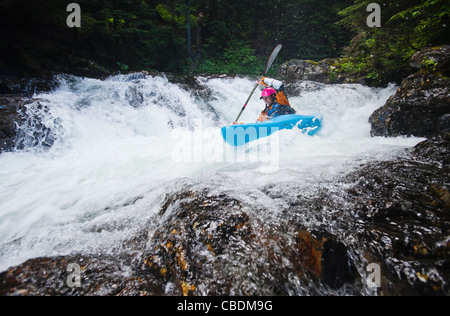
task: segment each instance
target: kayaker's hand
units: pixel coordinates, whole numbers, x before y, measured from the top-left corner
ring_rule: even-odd
[[[238,124],[235,120],[232,125],[238,125]]]

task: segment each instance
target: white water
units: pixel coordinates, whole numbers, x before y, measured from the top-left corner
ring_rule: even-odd
[[[166,191],[172,189],[179,179],[186,178],[231,191],[256,191],[268,184],[288,182],[298,183],[305,188],[335,179],[339,175],[352,171],[365,162],[388,159],[401,154],[422,140],[415,138],[371,138],[368,118],[373,111],[382,106],[395,91],[393,86],[386,89],[373,89],[359,85],[320,86],[289,100],[299,114],[317,114],[323,117],[323,128],[316,137],[309,137],[290,131],[283,131],[268,139],[279,140],[279,159],[273,159],[264,144],[254,145],[230,154],[220,135],[220,128],[234,120],[253,85],[251,81],[244,79],[201,79],[213,92],[212,100],[201,100],[163,78],[149,77],[118,76],[104,81],[89,79],[71,78],[63,80],[60,89],[51,93],[34,96],[45,107],[30,105],[29,110],[47,126],[56,140],[52,148],[45,150],[39,146],[0,155],[0,271],[34,257],[64,255],[76,252],[113,253],[120,248],[123,241],[141,228],[157,211]],[[241,119],[242,123],[255,121],[264,107],[256,93]],[[33,127],[23,127],[24,131],[31,135]]]

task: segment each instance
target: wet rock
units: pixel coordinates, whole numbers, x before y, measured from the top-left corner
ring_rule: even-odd
[[[326,85],[322,83],[315,81],[293,81],[287,80],[289,81],[284,82],[285,90],[288,96],[299,96],[303,93],[307,92],[316,91],[323,89]]]
[[[20,132],[17,127],[27,120],[26,106],[34,102],[32,98],[34,94],[38,93],[51,91],[57,88],[58,82],[53,76],[53,74],[46,74],[41,77],[28,77],[30,76],[19,77],[11,75],[0,75],[0,154],[6,151],[10,151],[17,147],[17,139]],[[40,130],[33,134],[40,139],[47,138],[43,143],[51,146],[52,142],[48,136],[48,130]],[[32,122],[37,122],[38,118],[30,118]],[[18,147],[23,147],[22,145]]]
[[[212,95],[212,91],[206,86],[196,77],[187,75],[176,75],[167,73],[163,75],[172,83],[176,84],[183,89],[190,92],[192,96],[196,97],[205,101],[210,99]]]
[[[330,67],[329,60],[318,62],[307,60],[302,60],[294,59],[287,62],[280,66],[279,71],[279,75],[289,80],[299,80],[316,81],[324,83],[332,83],[329,75]]]
[[[346,284],[353,284],[356,278],[355,269],[345,246],[330,235],[323,231],[311,232],[306,228],[298,226],[294,232],[289,232],[290,228],[276,223],[272,225],[256,214],[242,202],[226,195],[212,195],[208,192],[189,191],[173,196],[169,196],[161,211],[162,216],[167,218],[161,228],[157,230],[151,243],[154,247],[145,255],[140,267],[142,273],[150,272],[155,275],[159,275],[162,283],[172,282],[175,286],[170,294],[181,295],[289,295],[314,294],[323,285],[337,290]]]
[[[450,133],[442,133],[444,134],[432,138],[417,145],[414,150],[413,155],[418,158],[422,160],[426,160],[427,162],[436,164],[441,166],[442,168],[450,166]]]
[[[226,294],[233,290],[240,291],[238,279],[239,275],[228,274],[226,270],[240,264],[233,262],[236,257],[243,259],[250,249],[246,250],[246,244],[244,240],[252,233],[248,215],[241,211],[241,206],[239,202],[226,196],[210,196],[206,194],[187,191],[180,194],[168,196],[160,212],[165,219],[161,227],[157,230],[152,239],[152,248],[144,254],[140,269],[141,273],[153,273],[159,276],[162,283],[173,283],[174,285],[169,294],[180,295],[188,295],[199,293],[214,295]],[[230,254],[230,248],[235,249],[234,253]]]
[[[444,47],[428,48],[420,51],[413,56],[411,61],[411,65],[421,70],[417,73],[413,74],[406,78],[402,83],[396,94],[390,98],[384,106],[373,113],[369,120],[372,126],[371,134],[374,136],[394,137],[403,135],[406,136],[429,137],[437,136],[450,131],[450,97],[449,93],[450,79],[448,78],[449,70],[449,60],[450,46],[442,46]]]
[[[449,259],[450,244],[448,238],[450,231],[450,171],[447,165],[440,164],[442,150],[422,152],[424,148],[430,148],[433,141],[428,141],[417,146],[410,159],[403,158],[396,161],[370,164],[349,177],[347,181],[355,183],[352,189],[348,190],[348,200],[352,203],[351,217],[355,222],[355,231],[363,252],[369,254],[372,261],[382,263],[383,282],[379,293],[390,295],[450,295],[450,288],[447,282],[450,278]],[[448,152],[448,141],[444,148]]]
[[[11,151],[15,149],[23,149],[27,147],[33,147],[37,146],[46,147],[51,147],[56,139],[50,127],[43,122],[43,117],[47,114],[46,119],[51,119],[48,109],[39,102],[39,100],[18,95],[4,95],[0,97],[0,153]],[[56,121],[53,122],[57,125]]]
[[[18,113],[18,110],[22,105],[25,101],[22,97],[8,96],[2,96],[0,99],[0,153],[7,151],[11,151],[15,146],[17,124],[16,122],[20,121],[20,117]]]
[[[278,74],[286,84],[296,84],[302,81],[307,81],[325,84],[359,84],[380,87],[387,86],[390,82],[379,82],[368,79],[366,74],[355,72],[345,72],[340,69],[341,60],[328,58],[320,61],[302,60],[294,59],[281,65],[278,70]]]
[[[92,256],[81,255],[62,257],[32,259],[17,267],[11,268],[0,274],[0,296],[107,296],[130,296],[161,295],[164,291],[153,280],[130,275],[130,264],[129,259],[118,256]],[[78,280],[79,284],[74,283]]]
[[[311,232],[306,230],[299,231],[295,239],[296,243],[296,249],[295,256],[296,268],[309,273],[323,283],[334,289],[338,289],[346,284],[353,284],[357,278],[356,275],[356,269],[353,262],[349,256],[347,247],[342,243],[337,241],[335,237],[325,232]]]
[[[412,67],[420,69],[427,71],[436,72],[448,77],[450,74],[450,61],[449,57],[450,51],[450,45],[428,48],[427,48],[416,53],[412,58],[410,64]]]
[[[57,81],[54,80],[53,75],[50,74],[44,77],[28,77],[30,76],[19,77],[3,75],[0,75],[0,95],[4,94],[8,95],[17,94],[30,97],[35,93],[48,92],[54,90],[58,85]]]
[[[113,71],[100,65],[93,61],[80,58],[72,58],[70,63],[67,67],[63,67],[60,72],[65,73],[71,74],[76,76],[100,79],[102,80],[112,75]]]
[[[372,126],[371,135],[376,136],[394,137],[403,135],[407,136],[426,137],[432,137],[450,131],[450,97],[449,92],[450,80],[430,73],[424,74],[418,73],[412,75],[405,79],[395,95],[390,98],[384,106],[373,113],[369,120]]]
[[[342,267],[344,272],[334,273],[348,284],[360,289],[360,294],[397,295],[450,295],[450,288],[448,284],[450,277],[450,245],[449,241],[450,229],[450,180],[449,156],[450,148],[449,135],[445,134],[420,143],[411,152],[393,161],[375,162],[363,166],[358,170],[330,184],[325,183],[316,188],[307,190],[297,183],[267,186],[263,191],[273,199],[282,199],[287,205],[287,213],[291,216],[286,226],[290,227],[307,226],[308,233],[303,233],[301,229],[297,238],[303,244],[311,244],[309,253],[301,250],[303,265],[313,276],[320,273],[319,257],[326,257],[326,244],[322,244],[323,238],[332,241],[329,248],[337,252],[334,259],[322,260],[322,280],[334,280],[324,275],[326,262],[337,262],[329,267],[332,272]],[[381,288],[374,288],[357,283],[366,281],[369,274],[366,269],[373,263],[380,267]],[[353,263],[358,271],[353,278],[351,267]],[[351,265],[345,265],[347,258],[351,259]],[[337,284],[341,284],[337,278]]]
[[[162,200],[159,213],[150,221],[154,224],[131,237],[125,248],[130,250],[114,255],[75,255],[64,257],[34,259],[0,274],[0,295],[334,295],[338,294],[421,295],[449,295],[449,240],[450,217],[449,170],[432,161],[434,156],[430,153],[427,162],[413,153],[410,159],[406,157],[394,162],[383,162],[370,164],[342,179],[342,187],[321,188],[314,193],[313,198],[285,185],[271,185],[264,188],[266,196],[274,200],[283,200],[284,206],[268,221],[266,210],[216,189],[212,190],[198,185],[184,185],[170,193]],[[365,282],[367,275],[366,268],[371,263],[377,263],[381,270],[381,288],[369,291]],[[66,284],[68,263],[78,263],[81,269],[81,288],[71,288]]]

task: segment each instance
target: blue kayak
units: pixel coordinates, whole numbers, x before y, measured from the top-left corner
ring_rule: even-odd
[[[288,129],[291,130],[296,127],[303,133],[312,136],[320,130],[321,126],[321,119],[315,116],[293,115],[288,115],[280,116],[268,121],[247,124],[227,126],[222,128],[222,136],[227,143],[233,146],[241,146],[245,144],[270,135],[280,130]]]

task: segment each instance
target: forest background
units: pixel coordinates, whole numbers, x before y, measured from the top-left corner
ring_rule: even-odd
[[[264,68],[264,63],[274,46],[279,43],[284,44],[277,63],[294,59],[319,61],[329,57],[334,59],[336,72],[358,73],[381,82],[401,80],[409,70],[409,61],[413,54],[426,47],[448,44],[450,3],[446,0],[402,0],[378,2],[381,9],[381,27],[372,28],[367,25],[368,5],[377,1],[370,0],[176,0],[79,0],[75,1],[53,0],[0,0],[0,74],[58,72],[70,72],[81,65],[90,64],[112,72],[117,71],[125,72],[145,70],[189,74],[212,73],[232,73],[250,75],[260,74]],[[77,2],[81,8],[81,28],[68,28],[66,21],[68,16],[67,7],[70,2]]]

